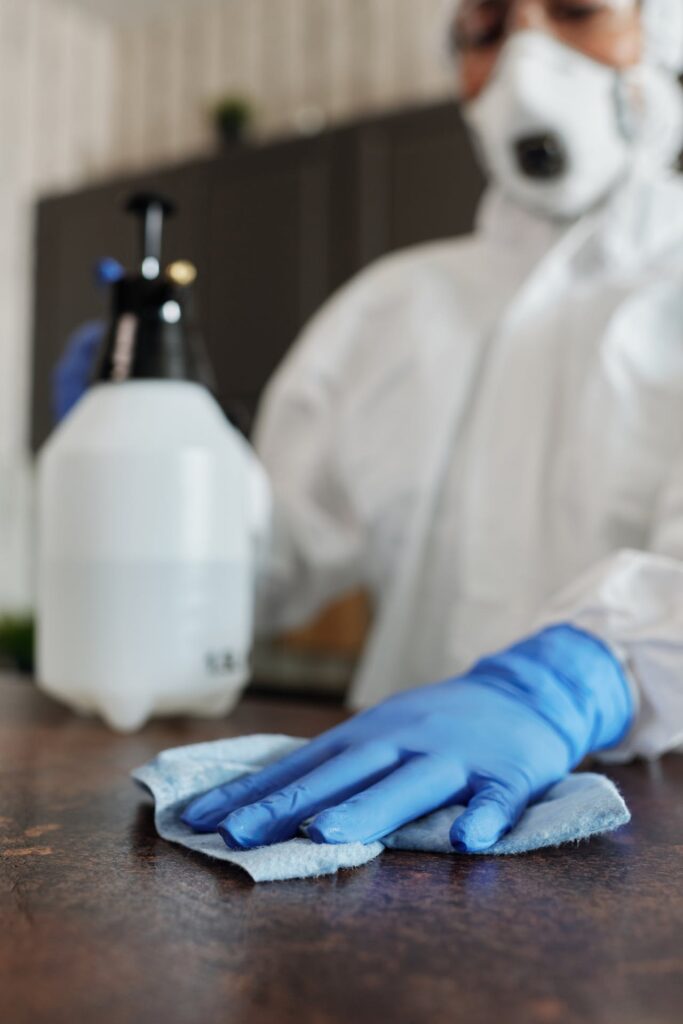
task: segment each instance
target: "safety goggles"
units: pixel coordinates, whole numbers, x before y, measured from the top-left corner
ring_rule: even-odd
[[[599,60],[612,61],[612,54],[618,49],[623,38],[634,31],[641,0],[461,0],[452,28],[451,43],[455,56],[462,56],[488,53],[502,46],[511,33],[523,28],[547,31],[569,46]]]

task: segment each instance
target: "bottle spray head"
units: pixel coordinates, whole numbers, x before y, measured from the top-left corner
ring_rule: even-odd
[[[140,224],[141,251],[140,256],[140,273],[143,278],[150,281],[158,279],[160,275],[164,224],[166,218],[175,215],[176,206],[167,198],[161,194],[149,192],[140,192],[130,197],[125,209],[139,218]]]
[[[110,278],[113,288],[113,312],[112,323],[97,374],[99,380],[119,382],[137,379],[180,380],[202,383],[215,393],[215,379],[204,348],[195,313],[192,287],[197,276],[196,268],[189,261],[177,260],[162,271],[163,230],[166,217],[174,215],[176,208],[172,201],[157,193],[146,192],[133,194],[124,207],[140,221],[139,267],[131,274],[112,272]]]

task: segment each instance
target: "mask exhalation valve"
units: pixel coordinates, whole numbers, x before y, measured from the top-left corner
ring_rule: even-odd
[[[559,178],[565,173],[567,166],[567,158],[565,149],[559,137],[553,133],[545,133],[537,135],[524,137],[515,144],[515,151],[518,165],[523,174],[529,178],[536,180],[551,180]]]

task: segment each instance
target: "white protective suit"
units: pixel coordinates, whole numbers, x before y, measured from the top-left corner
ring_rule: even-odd
[[[640,698],[636,724],[617,756],[654,756],[683,744],[683,184],[651,160],[637,160],[630,178],[599,208],[568,226],[539,219],[490,190],[473,235],[392,255],[366,271],[331,300],[295,345],[267,390],[256,433],[256,448],[272,482],[274,517],[271,545],[260,580],[259,625],[269,632],[299,625],[333,598],[365,586],[376,602],[374,626],[351,694],[353,706],[365,706],[401,689],[459,674],[475,660],[552,622],[570,621],[602,637],[624,661]]]

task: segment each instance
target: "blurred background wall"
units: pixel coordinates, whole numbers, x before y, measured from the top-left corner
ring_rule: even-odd
[[[253,103],[260,132],[267,134],[292,132],[309,120],[336,120],[444,95],[451,86],[447,69],[439,60],[438,23],[443,0],[193,0],[180,1],[136,0],[137,18],[125,18],[125,3],[115,41],[120,72],[116,101],[116,130],[114,160],[123,166],[182,155],[204,149],[212,136],[207,114],[211,101],[225,93],[245,93]]]
[[[35,196],[47,189],[69,187],[84,179],[106,172],[111,156],[114,134],[114,60],[117,46],[109,25],[80,6],[52,0],[0,0],[0,609],[29,607],[31,590],[31,496],[30,473],[26,458],[30,380],[31,295],[33,250],[32,213]]]
[[[80,5],[52,0],[0,0],[0,249],[0,460],[8,460],[25,445],[29,379],[32,238],[31,215],[33,199],[43,190],[74,185],[79,181],[105,172],[110,161],[114,136],[114,59],[117,44],[109,26]]]
[[[0,0],[0,175],[3,230],[0,239],[0,458],[6,460],[25,448],[28,420],[31,254],[31,204],[38,194],[72,187],[117,172],[180,159],[210,148],[215,137],[208,111],[217,98],[228,93],[245,95],[254,107],[256,131],[263,135],[287,134],[310,126],[446,95],[451,87],[447,70],[439,61],[436,27],[441,0],[106,0]]]

